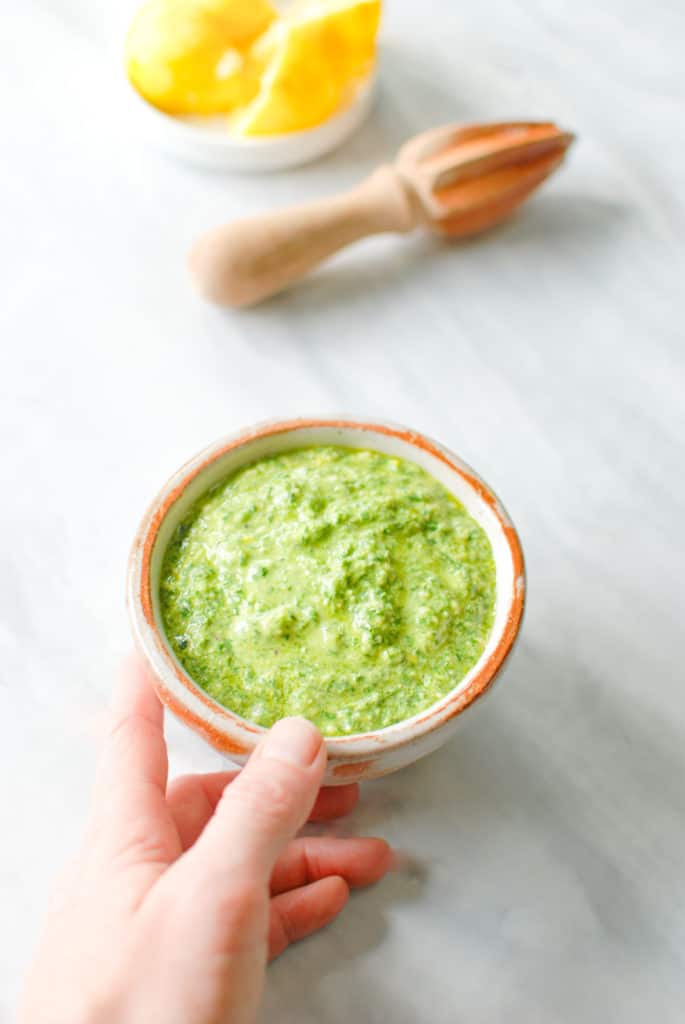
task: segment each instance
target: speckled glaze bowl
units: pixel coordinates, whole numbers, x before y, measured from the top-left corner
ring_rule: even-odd
[[[339,784],[378,777],[400,769],[436,749],[453,735],[464,713],[482,697],[501,674],[521,626],[525,596],[525,583],[522,550],[516,531],[496,496],[474,472],[446,448],[407,428],[349,417],[279,421],[255,427],[218,441],[191,459],[167,482],[146,513],[133,544],[128,571],[128,604],[136,643],[151,667],[159,696],[168,709],[234,763],[244,764],[265,730],[217,703],[192,681],[178,661],[166,639],[160,613],[158,587],[161,560],[172,533],[193,502],[211,486],[238,469],[265,456],[298,447],[325,444],[371,449],[417,463],[451,491],[488,535],[495,557],[497,594],[493,630],[481,658],[455,688],[429,708],[411,718],[377,731],[325,739],[328,755],[326,784]]]

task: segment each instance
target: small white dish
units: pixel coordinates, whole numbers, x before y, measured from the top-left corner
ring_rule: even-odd
[[[212,170],[235,172],[269,172],[302,165],[326,154],[344,142],[364,121],[373,105],[377,77],[373,72],[359,87],[352,101],[343,109],[318,126],[302,131],[264,137],[241,137],[229,132],[227,115],[209,116],[171,116],[150,105],[128,82],[129,99],[135,122],[141,134],[158,148],[181,161]]]

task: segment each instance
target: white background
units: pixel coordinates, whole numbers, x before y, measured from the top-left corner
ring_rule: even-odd
[[[2,263],[0,410],[2,489],[0,504],[0,653],[2,782],[0,1016],[7,1021],[55,871],[76,842],[87,809],[100,718],[129,637],[123,598],[126,557],[137,520],[158,486],[186,457],[219,435],[263,417],[340,410],[390,417],[435,435],[473,464],[499,492],[520,530],[529,563],[529,602],[522,643],[508,680],[447,748],[415,767],[368,788],[349,828],[383,834],[416,857],[419,867],[356,896],[335,926],[285,955],[270,971],[264,1020],[296,1024],[359,1022],[677,1024],[685,1005],[685,722],[683,648],[685,374],[683,368],[685,185],[682,58],[685,20],[679,4],[548,0],[415,3],[387,0],[379,103],[366,126],[337,155],[285,176],[238,179],[178,167],[139,143],[124,113],[118,46],[128,12],[109,0],[9,0],[0,34]],[[485,119],[553,117],[580,134],[566,167],[513,223],[485,239],[452,248],[429,237],[386,238],[358,246],[295,292],[250,313],[223,312],[203,304],[189,288],[184,254],[197,233],[231,216],[329,192],[354,182],[412,133],[448,119]],[[168,730],[174,770],[213,769],[219,758],[172,722]]]

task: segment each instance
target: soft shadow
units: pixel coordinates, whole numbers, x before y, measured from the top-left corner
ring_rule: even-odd
[[[550,240],[555,242],[567,240],[570,245],[598,245],[613,244],[617,233],[625,229],[632,219],[635,212],[627,206],[559,188],[555,190],[552,184],[542,186],[540,193],[522,207],[511,219],[492,231],[472,240],[471,244],[486,244],[491,239],[497,238],[505,244],[520,246],[530,242],[536,244]]]
[[[320,311],[347,305],[359,298],[366,300],[372,295],[378,298],[382,292],[406,279],[420,280],[431,276],[436,263],[442,258],[440,243],[428,234],[418,234],[410,239],[398,238],[392,247],[384,246],[382,252],[363,252],[363,244],[341,262],[333,260],[288,290],[268,300],[259,308],[266,316],[272,313],[280,318],[285,308],[306,314],[309,309]]]
[[[265,1022],[277,1020],[282,1024],[300,1024],[304,1021],[322,1021],[330,1018],[330,991],[339,991],[342,975],[348,977],[355,964],[380,947],[388,932],[388,918],[391,908],[419,899],[423,878],[417,876],[415,869],[404,868],[370,889],[353,892],[341,916],[324,930],[291,947],[268,968],[265,999],[259,1019]],[[382,1007],[385,1015],[389,1008],[385,990],[380,996],[376,989],[365,994],[363,973],[354,971],[354,1004]],[[395,1015],[393,1019],[399,1022],[403,1017]]]
[[[378,91],[375,104],[366,122],[347,144],[335,153],[329,154],[321,163],[333,162],[338,166],[356,167],[363,163],[375,164],[392,161],[401,145],[414,135],[442,124],[473,119],[466,108],[454,99],[453,93],[445,89],[436,75],[434,66],[414,51],[390,44],[383,44],[381,51]]]
[[[472,267],[478,259],[489,266],[494,259],[522,256],[532,250],[544,256],[548,267],[558,262],[562,265],[591,248],[614,245],[617,233],[626,226],[630,213],[622,206],[559,191],[537,195],[510,220],[473,239],[451,240],[427,231],[418,231],[411,237],[376,240],[353,247],[341,258],[336,257],[296,285],[253,308],[239,311],[244,326],[257,343],[262,335],[261,327],[275,321],[281,324],[285,314],[318,319],[322,313],[358,303],[381,302],[385,293],[392,299],[393,289],[406,284],[419,291],[440,286],[443,279],[453,288],[458,282],[456,275],[467,259]],[[315,343],[320,344],[322,337],[317,334]],[[323,336],[335,339],[333,333]]]
[[[339,833],[381,834],[397,845],[411,844],[412,867],[354,896],[349,907],[329,929],[293,949],[270,969],[264,1021],[277,1017],[284,1024],[346,1019],[373,1005],[376,1020],[391,1018],[402,1024],[416,1007],[398,1004],[393,979],[402,968],[376,949],[387,940],[396,952],[397,931],[389,935],[389,924],[398,905],[421,902],[421,915],[403,914],[405,934],[409,921],[431,930],[424,915],[459,914],[473,926],[501,906],[510,908],[513,919],[488,918],[484,941],[497,944],[499,931],[515,924],[517,909],[549,917],[545,925],[552,935],[577,934],[579,916],[592,922],[590,934],[639,960],[669,948],[678,908],[658,913],[652,874],[658,862],[660,888],[677,893],[682,887],[678,850],[682,849],[682,779],[685,757],[667,723],[622,699],[620,688],[590,671],[580,658],[528,643],[520,648],[503,687],[467,714],[456,737],[433,755],[400,772],[364,786],[361,803]],[[557,898],[555,885],[566,880],[571,889]],[[671,858],[658,856],[661,842],[675,853]],[[389,975],[377,971],[378,964],[387,964]],[[407,947],[404,954],[411,960],[416,951]],[[336,1012],[326,1012],[333,996]]]

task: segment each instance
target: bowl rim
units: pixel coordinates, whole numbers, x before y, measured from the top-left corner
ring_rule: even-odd
[[[505,620],[494,648],[464,689],[462,680],[436,703],[409,718],[379,730],[324,738],[330,761],[349,762],[351,770],[363,759],[399,749],[420,739],[456,717],[482,697],[491,687],[511,653],[519,633],[525,606],[526,584],[523,552],[516,528],[495,493],[470,466],[438,442],[410,428],[386,421],[339,415],[268,420],[220,438],[189,459],[166,482],[148,508],[135,535],[128,562],[127,603],[136,644],[153,671],[154,685],[163,703],[190,728],[202,735],[212,746],[230,758],[246,758],[266,731],[217,702],[195,683],[172,654],[154,613],[151,575],[152,555],[163,521],[189,485],[210,465],[231,451],[263,439],[303,429],[330,428],[389,436],[435,457],[462,478],[494,514],[512,559],[513,579]]]

